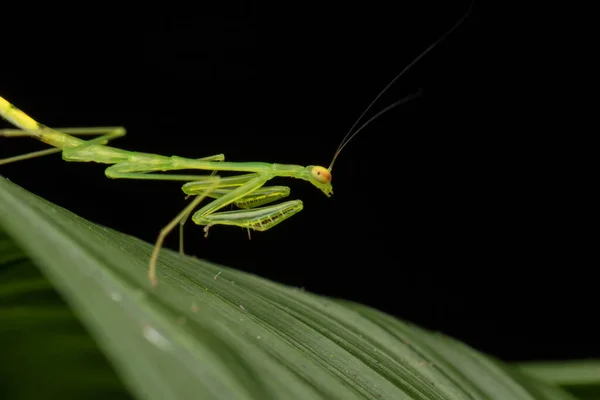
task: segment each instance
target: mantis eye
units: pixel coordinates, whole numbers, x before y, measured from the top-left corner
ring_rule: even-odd
[[[319,183],[323,184],[326,184],[330,182],[332,178],[330,173],[329,170],[323,167],[319,166],[316,166],[312,168],[311,173],[314,179],[315,178]]]

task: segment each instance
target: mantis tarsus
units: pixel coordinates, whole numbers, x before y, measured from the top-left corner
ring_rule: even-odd
[[[472,3],[468,11],[446,32],[396,75],[368,106],[342,140],[328,167],[309,165],[272,164],[260,162],[226,162],[223,154],[196,159],[134,152],[107,146],[108,141],[124,136],[127,131],[122,127],[86,128],[65,128],[53,129],[37,122],[0,96],[0,115],[19,129],[0,130],[0,136],[10,137],[23,136],[32,137],[52,146],[53,148],[7,159],[0,160],[0,164],[61,152],[64,161],[91,162],[111,164],[104,172],[108,178],[186,181],[182,188],[183,192],[197,197],[167,225],[160,232],[149,263],[148,278],[153,286],[157,285],[156,265],[160,249],[167,234],[180,224],[180,252],[183,253],[181,228],[191,213],[207,196],[215,199],[192,214],[192,222],[205,226],[205,233],[212,225],[230,225],[258,231],[268,230],[303,209],[303,201],[293,200],[273,205],[266,205],[289,195],[289,188],[282,186],[263,186],[271,179],[277,177],[290,177],[308,181],[328,197],[332,195],[331,173],[335,160],[342,150],[365,126],[385,112],[412,99],[414,95],[400,100],[383,109],[356,129],[357,125],[366,113],[386,90],[413,65],[460,25],[470,12]],[[213,171],[211,175],[178,175],[156,173],[177,170],[203,170]],[[223,177],[215,175],[219,171],[243,172],[243,174]],[[235,204],[239,209],[231,211],[220,211],[229,204]],[[78,135],[100,135],[90,140],[79,139]]]

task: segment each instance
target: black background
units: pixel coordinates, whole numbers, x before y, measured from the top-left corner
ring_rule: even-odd
[[[424,96],[378,119],[344,150],[333,171],[334,196],[329,199],[305,181],[278,179],[272,183],[290,185],[293,198],[303,199],[305,210],[270,231],[254,233],[250,242],[244,229],[215,226],[206,240],[201,228],[190,223],[186,230],[186,253],[321,294],[362,302],[422,326],[447,333],[478,349],[506,360],[600,357],[595,330],[596,296],[588,268],[598,267],[582,257],[592,242],[568,226],[572,218],[564,190],[548,190],[548,182],[560,177],[546,157],[535,126],[517,120],[515,80],[502,66],[515,55],[503,43],[510,26],[492,34],[485,12],[477,4],[463,25],[418,63],[383,96],[369,115],[398,99],[423,89]],[[371,100],[402,69],[460,18],[470,2],[449,2],[372,2],[354,5],[287,3],[262,9],[250,2],[188,5],[162,4],[116,8],[71,7],[50,17],[40,11],[23,24],[5,14],[0,86],[1,95],[42,123],[53,127],[124,125],[129,134],[112,145],[131,150],[195,158],[224,152],[228,161],[256,161],[327,166],[340,140]],[[179,183],[105,179],[102,165],[66,163],[55,155],[2,167],[0,173],[25,188],[92,221],[153,242],[159,230],[186,205]],[[0,158],[44,147],[25,139],[0,142]],[[167,247],[177,248],[177,234],[168,238]]]

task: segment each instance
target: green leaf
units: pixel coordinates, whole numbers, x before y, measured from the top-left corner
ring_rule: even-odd
[[[4,234],[0,231],[0,344],[0,361],[0,397],[4,399],[39,399],[42,392],[45,399],[59,398],[88,399],[127,399],[131,398],[100,350],[73,313],[52,288],[48,282],[19,248]]]
[[[527,362],[519,363],[515,365],[517,369],[548,383],[558,385],[582,400],[593,399],[595,400],[600,399],[600,360],[587,359],[587,360],[556,361],[536,362]]]
[[[476,351],[446,336],[419,328],[362,305],[330,299],[271,282],[249,274],[163,250],[159,262],[159,287],[153,290],[147,282],[147,266],[153,246],[134,238],[91,223],[0,178],[0,227],[43,272],[62,295],[102,349],[133,396],[146,399],[262,399],[502,399],[574,399],[568,393]],[[37,290],[42,282],[15,279],[14,284],[3,289],[8,292]],[[3,260],[20,259],[6,238],[1,244]]]

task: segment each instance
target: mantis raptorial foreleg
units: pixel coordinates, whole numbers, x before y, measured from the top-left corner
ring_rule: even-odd
[[[102,136],[85,142],[86,145],[93,144],[98,144],[105,145],[111,140],[112,140],[125,136],[126,130],[122,127],[83,127],[79,128],[60,128],[62,132],[75,136],[100,135]],[[0,165],[30,159],[61,152],[63,150],[59,148],[53,148],[44,150],[28,153],[13,157],[7,158],[0,160]],[[0,137],[7,137],[11,138],[18,137],[30,137],[32,132],[30,132],[19,129],[2,129],[0,132]]]
[[[259,188],[246,194],[232,203],[243,210],[220,212],[214,212],[194,222],[200,221],[208,226],[217,224],[237,226],[255,230],[264,231],[274,226],[278,223],[290,217],[294,214],[302,209],[302,203],[297,201],[288,202],[268,207],[259,207],[286,197],[291,193],[289,187],[283,186],[268,186]],[[206,189],[208,183],[202,182],[189,182],[183,186],[184,192],[190,194],[202,194]],[[223,197],[235,189],[229,188],[218,188],[211,191],[207,197],[218,198]],[[256,174],[250,174],[250,176],[256,176]],[[226,179],[222,177],[222,181]]]
[[[194,219],[194,222],[200,225],[206,225],[205,232],[207,232],[209,227],[215,225],[224,225],[237,226],[260,231],[265,231],[273,227],[288,218],[292,216],[303,209],[303,204],[301,200],[293,200],[270,206],[244,210],[237,210],[211,213],[199,218]]]
[[[278,200],[285,197],[289,196],[290,192],[289,187],[281,186],[273,186],[269,187],[263,187],[259,188],[240,199],[233,202],[238,208],[246,209],[258,207]],[[200,195],[204,194],[211,182],[195,181],[184,184],[183,191],[190,196],[195,195]],[[207,196],[214,198],[218,198],[234,190],[230,187],[213,189]],[[184,251],[183,246],[183,226],[189,217],[188,213],[180,222],[180,245],[179,250],[182,255]],[[221,178],[221,182],[226,181],[228,178]],[[238,175],[235,180],[238,181],[240,177]],[[256,174],[249,174],[252,176],[256,176]],[[249,239],[250,237],[249,228],[248,230]]]
[[[261,174],[255,174],[254,177],[249,176],[250,180],[238,187],[230,190],[199,210],[192,216],[192,220],[199,225],[205,225],[205,232],[208,233],[208,229],[215,224],[239,226],[244,228],[263,231],[268,229],[298,212],[303,209],[303,204],[301,200],[290,201],[273,206],[221,212],[216,212],[229,204],[246,199],[251,199],[257,191],[261,190],[261,187],[269,178]],[[287,194],[284,191],[278,194],[282,197]],[[219,190],[218,186],[215,190]]]
[[[278,200],[289,196],[290,192],[289,187],[283,186],[263,186],[250,193],[234,202],[237,207],[244,209],[258,207]],[[186,194],[193,195],[202,194],[210,184],[210,182],[194,181],[183,185],[182,189]],[[208,197],[214,198],[218,198],[223,196],[231,191],[231,187],[220,187],[220,188],[212,190]],[[245,182],[251,177],[257,176],[256,174],[243,175]],[[222,177],[220,186],[224,186],[228,179]],[[235,182],[243,183],[239,176],[236,176]],[[233,187],[234,185],[229,181]]]

